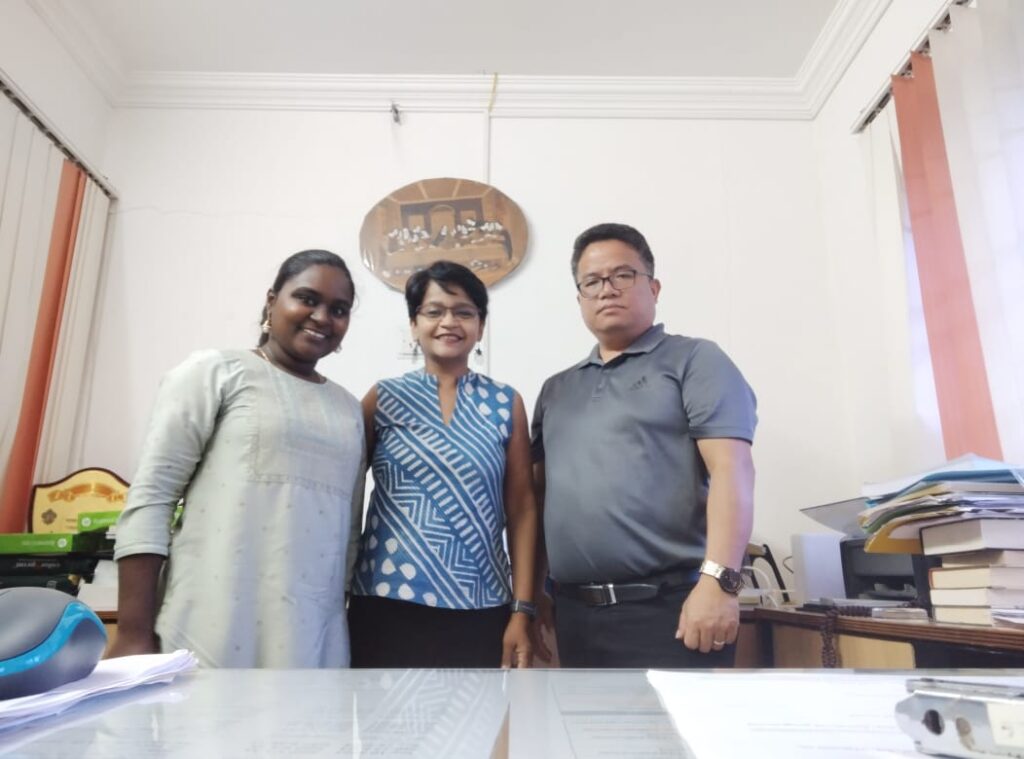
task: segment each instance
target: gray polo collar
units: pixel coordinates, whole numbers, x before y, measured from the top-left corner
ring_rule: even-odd
[[[621,355],[632,355],[649,353],[665,339],[664,325],[659,323],[652,326],[635,340]],[[579,369],[589,365],[603,366],[605,362],[600,358],[600,345],[595,345],[587,358],[577,364],[575,368]]]

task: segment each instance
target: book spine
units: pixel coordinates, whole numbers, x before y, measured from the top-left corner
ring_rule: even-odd
[[[0,555],[0,575],[14,576],[37,575],[51,575],[70,574],[91,576],[98,560],[93,558],[69,555],[65,556],[47,556],[13,555]]]

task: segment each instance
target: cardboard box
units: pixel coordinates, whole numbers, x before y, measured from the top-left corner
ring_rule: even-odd
[[[77,552],[84,553],[93,553],[108,547],[109,541],[105,540],[102,533],[87,533],[83,534],[63,533],[13,533],[9,534],[0,534],[0,554],[60,554]]]
[[[94,512],[80,512],[77,517],[77,529],[79,533],[98,532],[106,531],[110,527],[116,524],[122,511],[96,511]]]

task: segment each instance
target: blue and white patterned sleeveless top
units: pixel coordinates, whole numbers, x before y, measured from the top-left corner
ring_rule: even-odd
[[[376,442],[372,463],[375,486],[370,503],[352,589],[355,594],[391,598],[447,609],[481,609],[511,602],[510,567],[503,541],[505,523],[503,503],[506,449],[511,432],[514,389],[472,372],[459,378],[454,412],[448,426],[443,423],[436,377],[421,370],[377,383]]]

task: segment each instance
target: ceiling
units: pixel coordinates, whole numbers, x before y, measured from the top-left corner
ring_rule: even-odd
[[[93,44],[123,76],[152,71],[362,75],[464,75],[477,74],[575,76],[795,78],[840,0],[507,0],[499,3],[486,0],[115,0],[31,0],[37,5],[57,5],[74,16]]]

